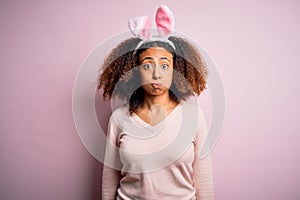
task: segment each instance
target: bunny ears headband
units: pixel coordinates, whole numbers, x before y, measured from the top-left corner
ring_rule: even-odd
[[[165,5],[164,5],[157,7],[155,19],[156,24],[156,28],[152,26],[150,19],[150,17],[146,15],[133,18],[128,21],[129,28],[132,34],[142,40],[143,41],[139,42],[136,48],[137,49],[143,44],[147,42],[156,41],[161,41],[166,42],[175,49],[175,46],[173,42],[168,39],[169,34],[170,35],[171,31],[173,31],[175,22],[174,21],[174,16],[170,9]]]

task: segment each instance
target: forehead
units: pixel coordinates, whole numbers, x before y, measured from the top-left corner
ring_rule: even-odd
[[[165,49],[161,47],[152,47],[150,48],[149,48],[140,54],[140,59],[142,59],[148,57],[158,58],[162,57],[166,57],[170,59],[171,60],[173,56],[172,57],[172,53],[171,53]]]

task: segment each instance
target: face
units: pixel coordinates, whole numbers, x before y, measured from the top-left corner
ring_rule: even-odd
[[[140,65],[139,67],[139,71],[141,79],[141,83],[144,90],[146,94],[153,95],[161,95],[167,93],[172,83],[173,73],[173,57],[171,53],[161,47],[151,47],[145,51],[140,54],[139,61]]]

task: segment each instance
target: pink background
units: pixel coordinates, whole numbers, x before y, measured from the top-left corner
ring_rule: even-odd
[[[0,200],[53,200],[77,200],[100,199],[101,164],[90,155],[82,144],[76,132],[72,116],[72,91],[74,79],[81,64],[95,46],[113,35],[127,31],[127,19],[138,15],[152,14],[158,5],[167,4],[176,15],[176,30],[199,42],[215,63],[222,78],[226,95],[226,117],[222,135],[213,151],[216,200],[250,200],[283,199],[296,200],[300,199],[300,167],[299,90],[299,74],[300,30],[299,26],[300,12],[300,3],[294,0],[282,1],[277,0],[261,1],[200,1],[196,0],[172,1],[102,1],[7,1],[0,1],[0,23],[1,29],[0,46],[0,89],[1,93],[0,100],[1,117],[0,124]]]

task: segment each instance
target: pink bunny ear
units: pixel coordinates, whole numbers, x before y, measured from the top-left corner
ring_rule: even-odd
[[[139,16],[141,17],[136,17],[129,20],[128,22],[129,28],[133,35],[137,36],[143,39],[150,39],[152,35],[151,31],[152,25],[149,16]]]
[[[159,6],[156,12],[156,17],[155,17],[158,33],[160,36],[164,37],[169,35],[174,28],[174,16],[170,9],[165,5]]]

